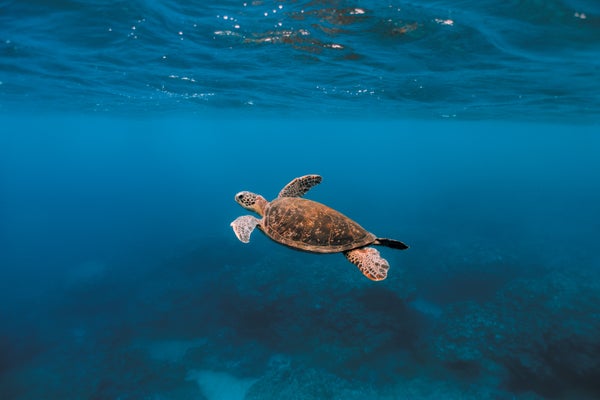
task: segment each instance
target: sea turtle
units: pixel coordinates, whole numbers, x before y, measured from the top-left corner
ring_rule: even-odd
[[[250,215],[240,216],[231,223],[237,238],[244,243],[248,243],[252,232],[256,226],[273,240],[295,249],[317,253],[333,253],[342,252],[349,261],[357,266],[363,274],[371,280],[378,281],[386,278],[389,264],[372,245],[380,245],[403,250],[409,248],[405,243],[391,239],[379,238],[366,230],[349,218],[337,211],[320,203],[302,198],[305,193],[323,180],[320,175],[306,175],[293,180],[282,189],[277,198],[270,202],[260,195],[245,191],[236,194],[235,201],[243,207],[260,215],[262,220]]]

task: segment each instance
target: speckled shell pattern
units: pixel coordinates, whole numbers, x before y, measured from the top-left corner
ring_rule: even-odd
[[[365,246],[374,242],[376,237],[349,218],[335,210],[320,203],[297,197],[281,197],[274,200],[267,206],[261,228],[271,239],[290,247],[305,251],[320,253],[335,253]]]

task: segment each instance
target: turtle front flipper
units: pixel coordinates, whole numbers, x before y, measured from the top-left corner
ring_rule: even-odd
[[[356,265],[363,274],[368,278],[374,281],[380,281],[386,279],[389,266],[388,261],[381,257],[379,251],[371,247],[365,247],[361,248],[350,250],[343,253],[346,258],[352,263]]]
[[[322,177],[318,175],[307,175],[300,177],[296,178],[286,185],[279,193],[278,197],[302,197],[306,193],[314,186],[318,185],[322,181]]]
[[[241,216],[234,220],[230,225],[233,229],[235,234],[240,241],[244,243],[249,243],[251,234],[255,228],[260,222],[260,220],[254,217],[249,215],[244,215],[246,216]]]

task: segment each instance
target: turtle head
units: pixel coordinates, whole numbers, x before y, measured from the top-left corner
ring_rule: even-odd
[[[247,191],[243,191],[236,194],[235,201],[239,204],[244,208],[251,211],[255,212],[260,215],[264,215],[264,210],[268,202],[265,198],[257,194]]]

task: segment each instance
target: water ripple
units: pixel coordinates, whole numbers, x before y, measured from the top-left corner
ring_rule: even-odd
[[[353,114],[357,112],[375,115],[439,117],[449,115],[467,118],[512,117],[594,119],[600,110],[600,13],[594,2],[582,0],[558,1],[489,1],[363,2],[338,0],[292,1],[224,1],[212,3],[181,1],[121,1],[113,2],[65,0],[56,3],[0,1],[0,110],[26,106],[86,110],[110,110],[122,112],[207,111],[214,109],[246,109],[299,114]]]

